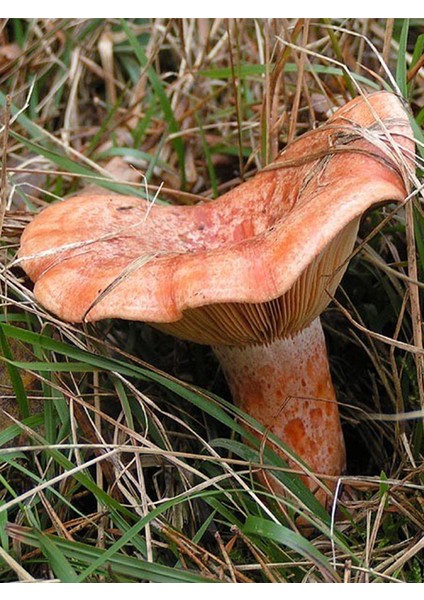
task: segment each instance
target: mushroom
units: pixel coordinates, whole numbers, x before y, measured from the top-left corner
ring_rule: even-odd
[[[79,322],[115,318],[143,321],[177,337],[213,346],[238,406],[278,437],[316,473],[339,477],[345,467],[345,450],[337,403],[331,378],[324,336],[319,317],[330,301],[344,273],[354,245],[361,216],[373,205],[391,201],[402,202],[407,194],[406,169],[415,149],[407,115],[399,99],[389,92],[378,92],[354,99],[335,112],[325,125],[307,133],[288,146],[272,165],[218,199],[193,206],[152,205],[138,198],[110,194],[80,195],[49,207],[36,216],[23,233],[19,259],[34,284],[35,299],[44,307],[66,321]],[[306,484],[313,490],[315,483],[305,475]]]

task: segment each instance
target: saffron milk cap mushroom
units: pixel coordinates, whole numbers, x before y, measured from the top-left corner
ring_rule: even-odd
[[[237,405],[280,438],[316,473],[337,476],[345,469],[345,451],[337,404],[330,374],[325,342],[319,317],[330,301],[344,273],[355,242],[360,218],[370,207],[385,202],[403,202],[408,192],[406,172],[414,151],[413,135],[402,102],[390,92],[378,92],[356,98],[335,112],[325,125],[307,133],[286,147],[273,164],[218,199],[193,206],[152,205],[140,198],[108,194],[83,194],[44,209],[24,231],[18,258],[34,284],[35,297],[45,308],[66,321],[77,322],[114,318],[144,321],[168,333],[198,343],[212,345],[220,361]],[[306,478],[311,490],[316,485]]]

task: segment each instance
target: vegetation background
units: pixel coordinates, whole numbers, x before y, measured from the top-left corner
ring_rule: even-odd
[[[0,580],[84,582],[420,582],[424,581],[423,450],[424,385],[423,380],[422,299],[424,264],[424,227],[422,199],[424,64],[424,20],[332,19],[4,19],[0,25],[1,188],[0,435]],[[170,338],[142,324],[115,321],[77,327],[58,321],[34,302],[30,284],[15,261],[21,232],[36,211],[93,183],[108,189],[153,197],[160,188],[157,202],[191,203],[218,196],[267,164],[290,140],[325,121],[332,110],[360,92],[384,88],[394,90],[408,102],[417,143],[417,175],[411,195],[403,208],[385,207],[368,214],[361,225],[357,248],[336,299],[323,316],[333,376],[340,404],[349,460],[347,475],[340,480],[331,514],[327,514],[280,458],[241,442],[246,421],[233,405],[218,365],[210,349]],[[145,183],[115,182],[108,177],[107,164],[117,156],[145,176]],[[257,469],[270,469],[287,490],[287,497],[277,499],[253,477]]]

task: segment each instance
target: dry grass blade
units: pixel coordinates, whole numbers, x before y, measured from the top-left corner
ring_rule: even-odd
[[[390,566],[380,566],[381,571],[382,575],[388,576],[391,575],[401,568],[405,563],[418,554],[424,549],[424,539],[423,537],[414,543],[407,549],[403,551],[399,557],[395,555],[394,559],[390,559]]]
[[[4,549],[0,547],[0,556],[5,563],[10,566],[10,568],[14,571],[21,582],[26,582],[30,583],[32,582],[36,582],[36,579],[29,574],[14,558],[7,553]]]
[[[382,335],[370,330],[363,326],[359,324],[341,304],[334,297],[333,300],[341,311],[350,322],[356,328],[360,331],[366,333],[370,337],[382,342],[386,344],[406,351],[418,356],[424,356],[424,351],[422,347],[409,344],[399,341],[394,340],[394,339],[387,336]]]
[[[123,271],[120,275],[116,278],[98,295],[94,301],[89,307],[85,313],[83,318],[84,322],[92,309],[96,306],[123,281],[125,280],[125,278],[151,261],[154,260],[160,256],[160,253],[154,253],[150,254],[143,255],[133,260]]]
[[[4,218],[7,206],[8,185],[7,182],[7,166],[8,144],[11,110],[11,99],[8,95],[4,115],[4,123],[2,135],[2,155],[1,162],[0,185],[0,234],[2,234]]]

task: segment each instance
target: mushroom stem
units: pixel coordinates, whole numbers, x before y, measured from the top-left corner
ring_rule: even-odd
[[[345,468],[345,449],[338,408],[330,373],[325,340],[320,321],[318,317],[307,327],[292,338],[279,339],[270,344],[240,347],[220,346],[214,348],[227,380],[235,402],[243,410],[279,438],[301,458],[314,473],[339,476]],[[313,492],[316,484],[305,475],[304,480]]]

